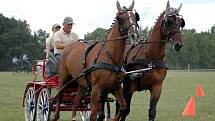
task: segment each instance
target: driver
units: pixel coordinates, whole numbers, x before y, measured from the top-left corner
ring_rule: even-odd
[[[62,52],[62,51],[66,45],[67,45],[75,41],[78,41],[79,40],[79,36],[74,32],[72,30],[74,23],[73,24],[73,19],[70,17],[65,17],[63,23],[63,29],[59,31],[54,34],[54,43],[55,47],[54,49],[54,53],[57,58],[59,58],[59,56]]]

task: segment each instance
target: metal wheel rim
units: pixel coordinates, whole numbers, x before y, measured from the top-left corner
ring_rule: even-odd
[[[26,93],[24,103],[25,101],[25,121],[34,121],[35,117],[36,102],[35,93],[34,89],[31,87],[30,87]]]
[[[50,99],[49,101],[50,96],[50,92],[47,88],[43,88],[38,97],[37,104],[37,121],[48,121],[50,117]]]

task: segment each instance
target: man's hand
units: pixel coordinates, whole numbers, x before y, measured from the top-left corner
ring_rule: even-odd
[[[65,44],[61,43],[61,41],[55,41],[54,43],[56,48],[59,49],[64,49],[65,48]]]

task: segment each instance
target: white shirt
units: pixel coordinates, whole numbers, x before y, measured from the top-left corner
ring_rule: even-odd
[[[17,57],[14,57],[12,60],[13,63],[17,63],[19,61]]]
[[[48,38],[46,40],[46,44],[48,48],[45,49],[49,52],[51,49],[54,49],[54,39],[52,34],[50,34]]]
[[[78,40],[79,38],[77,34],[73,32],[72,32],[69,34],[65,33],[63,30],[63,29],[59,31],[58,31],[55,33],[53,39],[54,37],[54,42],[60,41],[62,43],[66,45],[67,45]],[[58,54],[56,53],[60,54],[62,50],[60,49],[56,49],[58,48],[54,47],[54,54]]]
[[[23,60],[28,60],[29,59],[25,53],[23,56]]]

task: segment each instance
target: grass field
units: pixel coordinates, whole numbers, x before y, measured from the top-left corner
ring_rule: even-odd
[[[158,104],[157,111],[156,121],[215,121],[215,72],[177,72],[169,71],[163,85],[163,89],[161,97]],[[25,87],[28,82],[34,78],[29,74],[12,75],[11,73],[7,72],[0,72],[0,121],[24,121],[24,113],[22,105],[22,100]],[[149,95],[148,90],[143,92],[136,92],[132,100],[131,112],[126,121],[145,121],[148,119]],[[190,97],[191,96],[195,96],[196,104],[196,117],[185,117],[181,115]],[[204,97],[196,97],[195,94],[197,84],[201,84],[205,95]],[[71,115],[70,117],[70,112],[62,112],[61,119],[60,121],[70,121]],[[114,110],[114,104],[110,107]],[[111,113],[114,115],[114,112]]]

